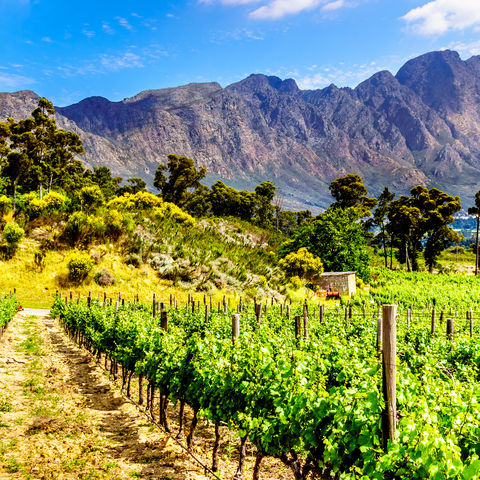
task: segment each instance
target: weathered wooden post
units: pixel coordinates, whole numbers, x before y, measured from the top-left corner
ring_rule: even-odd
[[[161,328],[167,332],[168,330],[168,315],[166,310],[162,310],[160,313],[161,323]]]
[[[383,392],[385,404],[384,414],[382,420],[383,444],[384,449],[387,450],[388,440],[393,442],[396,428],[396,313],[397,305],[383,305],[382,340],[383,376]]]
[[[473,313],[470,309],[469,314],[469,319],[470,333],[470,337],[473,338]]]
[[[308,333],[308,308],[306,304],[304,305],[303,314],[303,335],[305,339],[308,339],[309,334]]]
[[[324,320],[324,316],[325,308],[324,304],[321,304],[319,308],[319,321],[321,324]]]
[[[447,338],[451,340],[452,342],[454,339],[454,319],[452,318],[447,318],[446,328]]]
[[[205,304],[205,323],[209,323],[209,308],[208,304]]]
[[[234,344],[237,338],[238,340],[240,333],[240,315],[238,314],[233,314],[232,317],[232,343]]]
[[[287,320],[290,320],[291,314],[291,306],[292,305],[288,304],[286,306],[286,312]]]
[[[295,316],[295,337],[297,342],[300,342],[301,336],[301,316]]]
[[[262,312],[262,303],[256,303],[255,306],[255,312],[257,323],[258,324],[260,324],[261,320]]]
[[[157,294],[153,293],[152,310],[153,319],[154,318],[156,318],[156,307],[157,309],[156,295]]]
[[[431,335],[433,336],[435,335],[436,319],[436,311],[435,306],[432,310],[431,317]]]
[[[382,350],[382,337],[383,323],[382,316],[378,316],[377,319],[377,328],[376,345],[377,353],[380,353]]]

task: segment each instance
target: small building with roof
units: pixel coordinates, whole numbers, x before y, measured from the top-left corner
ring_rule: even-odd
[[[341,296],[346,295],[351,296],[356,293],[356,281],[355,272],[324,272],[316,283],[320,289],[329,292],[338,292]]]

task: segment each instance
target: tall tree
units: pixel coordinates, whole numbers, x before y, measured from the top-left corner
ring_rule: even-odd
[[[435,188],[429,189],[419,185],[412,188],[410,197],[402,196],[397,200],[392,201],[388,210],[388,216],[395,239],[400,249],[400,259],[406,261],[407,269],[418,270],[418,255],[422,248],[422,240],[427,237],[424,254],[425,261],[431,273],[441,252],[449,242],[458,240],[456,233],[448,226],[453,220],[453,214],[461,209],[460,199]]]
[[[334,208],[339,208],[343,209],[348,208],[355,208],[361,217],[367,217],[371,215],[371,209],[375,207],[377,203],[377,199],[367,197],[368,191],[364,185],[361,177],[356,174],[349,174],[338,178],[330,183],[329,189],[335,201],[331,206]]]
[[[164,200],[182,206],[191,190],[194,190],[200,186],[200,181],[206,176],[206,170],[204,167],[196,168],[193,160],[184,156],[180,156],[169,154],[167,164],[160,164],[156,171],[154,179],[154,185],[161,193]]]
[[[282,257],[291,252],[295,252],[304,247],[314,255],[320,257],[324,265],[325,271],[355,271],[359,277],[365,280],[369,280],[369,257],[366,247],[365,231],[360,221],[358,209],[352,208],[341,209],[337,208],[330,208],[313,221],[307,223],[298,229],[291,239],[284,243],[280,248],[279,253]]]
[[[479,234],[480,212],[480,190],[475,195],[475,206],[469,207],[468,210],[468,214],[476,217],[476,241],[475,246],[476,244],[475,252],[476,256],[475,257],[475,275],[478,275],[479,243]]]
[[[378,198],[377,206],[373,213],[373,219],[372,224],[380,228],[380,234],[384,252],[385,267],[388,267],[387,240],[387,232],[386,221],[388,209],[392,201],[394,200],[395,194],[389,191],[388,187],[386,186]],[[391,247],[391,241],[390,244]]]

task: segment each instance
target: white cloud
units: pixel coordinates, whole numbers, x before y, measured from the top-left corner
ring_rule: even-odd
[[[480,25],[480,0],[434,0],[424,5],[411,10],[401,18],[412,27],[414,31],[422,35],[440,35],[452,30],[463,30],[467,28]]]
[[[345,6],[345,4],[344,0],[335,0],[337,1],[333,1],[323,6],[322,9],[324,11],[334,11],[339,9]]]
[[[144,66],[140,56],[132,52],[127,52],[123,54],[115,56],[116,55],[107,55],[105,54],[101,56],[101,63],[105,70],[110,71],[114,71],[126,68],[140,68]]]
[[[31,78],[20,75],[0,72],[0,90],[8,89],[9,90],[14,89],[23,88],[28,85],[34,84],[35,80]]]
[[[115,31],[107,22],[103,22],[102,24],[102,28],[105,33],[109,35],[113,35],[115,32]]]
[[[317,8],[323,5],[322,10],[326,12],[337,10],[343,7],[347,6],[345,0],[335,0],[331,1],[327,0],[197,0],[202,4],[210,4],[219,3],[230,6],[248,5],[258,3],[263,4],[249,13],[250,18],[259,19],[273,20],[282,18],[289,15],[292,15]]]
[[[311,72],[303,76],[294,76],[300,88],[309,90],[323,88],[333,83],[339,87],[349,86],[354,87],[374,74],[381,70],[388,70],[388,68],[377,66],[375,62],[371,62],[362,64],[345,65],[343,62],[336,65],[328,65],[316,67],[315,70],[311,67],[306,68]]]
[[[478,55],[480,55],[480,40],[476,41],[468,42],[456,42],[452,43],[446,48],[457,51],[463,57],[468,57]]]
[[[129,30],[131,30],[134,28],[129,24],[128,20],[122,17],[115,17],[119,24],[123,27]]]
[[[95,36],[96,34],[96,32],[92,30],[84,29],[82,32],[86,37],[91,38]]]
[[[50,37],[46,36],[44,38],[43,36],[41,40],[44,42],[48,43],[52,43],[52,39]]]

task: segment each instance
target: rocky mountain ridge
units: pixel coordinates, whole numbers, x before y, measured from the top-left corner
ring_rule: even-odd
[[[101,97],[91,97],[71,106],[57,108],[58,125],[79,132],[85,146],[84,162],[89,166],[108,165],[116,175],[142,177],[151,184],[156,167],[170,153],[189,156],[208,168],[210,181],[220,178],[237,187],[252,188],[260,181],[271,180],[276,183],[286,206],[297,208],[322,208],[330,203],[328,185],[331,180],[346,173],[360,173],[371,193],[378,194],[385,185],[401,194],[416,184],[435,186],[462,197],[466,206],[480,187],[480,56],[463,61],[456,51],[430,52],[407,62],[394,77],[389,71],[378,72],[354,88],[338,88],[333,85],[320,90],[301,91],[293,79],[284,80],[257,74],[224,88],[216,83],[192,84],[175,88],[146,91],[117,103]],[[0,94],[0,118],[25,116],[31,112],[38,98],[32,91]]]

